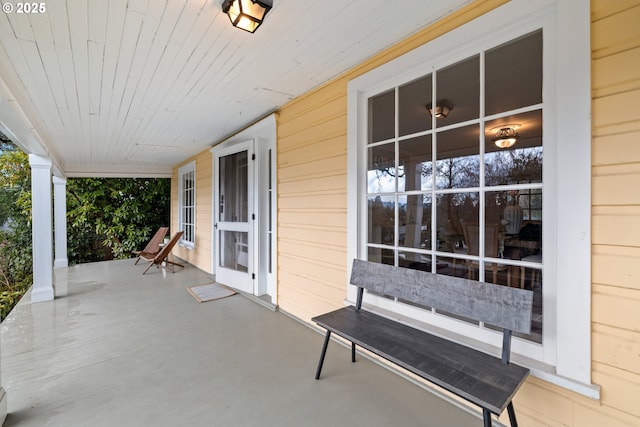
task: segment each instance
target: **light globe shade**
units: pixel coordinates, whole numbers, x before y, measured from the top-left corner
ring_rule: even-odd
[[[263,0],[225,0],[222,5],[223,12],[227,14],[233,26],[252,33],[256,31],[258,27],[262,24],[264,18],[273,5]]]

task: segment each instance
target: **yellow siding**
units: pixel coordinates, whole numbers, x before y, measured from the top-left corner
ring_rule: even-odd
[[[593,203],[592,266],[593,291],[592,304],[592,333],[593,381],[601,385],[601,408],[591,408],[576,416],[575,422],[582,421],[588,426],[606,420],[606,425],[613,425],[604,415],[608,415],[622,425],[626,423],[640,425],[640,318],[638,314],[640,306],[640,231],[640,197],[634,189],[640,187],[640,153],[638,141],[640,134],[640,28],[640,0],[615,1],[599,0],[592,2],[592,81],[593,165],[592,198]],[[608,109],[615,108],[617,114]]]
[[[592,256],[593,304],[593,381],[601,386],[601,401],[595,401],[532,377],[514,399],[521,426],[636,426],[640,424],[640,293],[640,192],[634,190],[640,186],[640,72],[640,0],[592,0],[592,69],[593,251]],[[504,1],[476,1],[463,10],[450,16],[394,46],[329,83],[283,107],[278,120],[278,244],[278,302],[281,308],[305,320],[316,314],[341,305],[344,299],[347,267],[346,250],[346,170],[347,82],[500,5]]]
[[[171,230],[173,234],[178,228],[178,168],[185,164],[195,160],[196,166],[196,240],[194,249],[188,249],[177,245],[173,252],[178,257],[199,268],[204,271],[211,273],[212,271],[211,265],[212,245],[211,237],[212,211],[212,156],[209,149],[175,167],[173,172],[172,187]]]
[[[640,247],[640,168],[640,39],[640,0],[591,0],[592,32],[592,205],[592,280],[592,366],[593,382],[601,386],[601,401],[595,401],[532,377],[515,398],[520,426],[639,426],[640,420]],[[325,85],[293,101],[282,108],[277,122],[278,225],[278,304],[284,310],[306,321],[315,315],[341,305],[344,299],[347,267],[347,170],[347,82],[499,6],[507,0],[479,0],[401,42]],[[211,154],[207,151],[194,157],[197,163],[197,245],[194,251],[177,248],[176,255],[210,272],[211,244]],[[172,231],[177,228],[177,165],[175,169],[172,190]]]

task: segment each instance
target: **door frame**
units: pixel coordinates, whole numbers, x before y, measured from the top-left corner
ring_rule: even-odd
[[[255,160],[248,160],[254,169],[253,178],[253,209],[255,216],[253,246],[252,250],[254,254],[250,269],[256,275],[252,294],[276,306],[278,301],[277,288],[277,184],[276,127],[276,114],[271,114],[211,148],[212,158],[211,254],[211,272],[215,274],[217,252],[215,243],[216,233],[214,225],[216,219],[214,203],[218,201],[215,182],[218,170],[215,159],[215,154],[252,139],[254,143]]]
[[[213,151],[213,188],[214,196],[212,209],[213,217],[213,232],[212,249],[218,256],[213,259],[213,271],[218,281],[223,274],[226,276],[222,283],[244,292],[255,293],[255,239],[256,233],[255,208],[255,184],[254,171],[255,167],[253,159],[255,157],[254,150],[255,142],[253,138],[232,144],[219,146]],[[220,209],[219,197],[220,179],[219,160],[228,156],[243,152],[247,153],[246,175],[247,183],[247,192],[246,196],[247,206],[247,218],[246,222],[219,221]],[[247,233],[247,272],[238,271],[231,268],[223,267],[216,261],[220,256],[219,237],[221,231]],[[221,223],[228,223],[224,231]]]

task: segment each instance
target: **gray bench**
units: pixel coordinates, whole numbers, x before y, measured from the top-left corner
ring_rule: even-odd
[[[356,345],[361,347],[396,364],[405,369],[482,408],[485,427],[491,426],[491,413],[499,415],[507,408],[511,425],[517,427],[512,399],[529,374],[529,370],[509,362],[512,331],[527,334],[530,330],[533,293],[529,291],[432,273],[354,259],[350,283],[358,287],[356,306],[349,306],[312,318],[315,323],[327,330],[316,374],[319,380],[331,333],[339,335],[352,343],[352,362],[355,362]],[[503,332],[502,357],[499,358],[370,312],[362,308],[363,289],[479,321],[502,328]]]

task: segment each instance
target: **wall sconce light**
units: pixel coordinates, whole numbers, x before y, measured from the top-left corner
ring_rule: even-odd
[[[427,107],[429,113],[432,117],[434,116],[437,118],[446,118],[449,113],[452,109],[452,108],[445,105],[440,105],[436,104],[436,106],[432,108],[432,104],[428,104]]]
[[[249,32],[253,34],[262,23],[264,18],[271,8],[272,5],[270,0],[225,0],[222,5],[222,11],[228,15],[233,26]]]
[[[495,131],[495,136],[492,140],[498,148],[508,148],[514,145],[519,137],[519,135],[516,131],[519,125],[504,125],[497,128],[491,129],[491,133]]]

